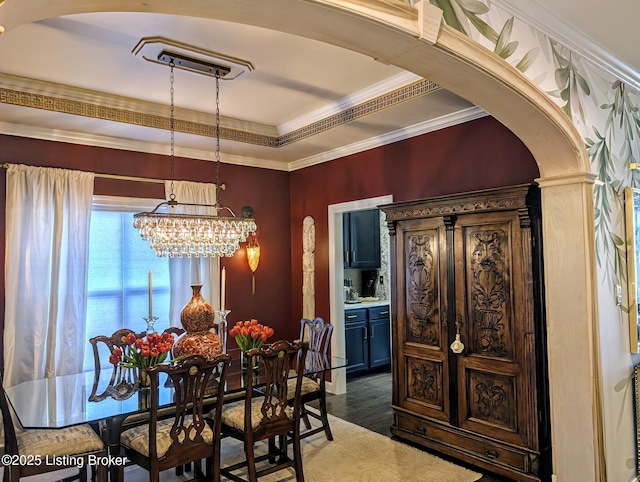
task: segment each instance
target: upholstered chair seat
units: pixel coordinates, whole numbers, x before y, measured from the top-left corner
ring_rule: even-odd
[[[320,384],[316,381],[306,377],[304,377],[302,381],[301,392],[302,396],[313,393],[320,392],[321,388]],[[295,378],[288,381],[288,393],[294,393],[296,382]]]
[[[42,429],[16,429],[16,438],[20,455],[25,456],[32,455],[43,456],[47,455],[51,457],[80,454],[100,451],[104,449],[104,443],[90,425],[84,424],[65,428],[52,430]]]
[[[232,427],[238,430],[244,430],[245,422],[245,403],[242,401],[227,405],[223,410],[222,417],[222,424]],[[256,430],[258,428],[264,417],[262,411],[262,400],[253,400],[251,406],[251,426],[252,430]],[[285,415],[291,420],[293,420],[294,413],[292,407],[285,407]],[[292,390],[295,391],[295,380],[293,380]]]
[[[87,480],[87,466],[93,457],[107,457],[107,451],[104,443],[90,424],[82,424],[64,428],[48,429],[25,429],[19,422],[9,403],[2,384],[2,377],[0,374],[0,422],[3,428],[4,438],[3,452],[12,456],[27,457],[32,456],[44,462],[38,464],[16,464],[4,466],[2,481],[18,481],[21,477],[36,476],[49,472],[53,472],[66,468],[78,468],[80,472],[75,476],[82,482]],[[106,467],[103,463],[91,468],[96,482],[102,482],[107,480]],[[69,463],[57,465],[44,463],[46,459],[69,456]],[[83,466],[78,466],[77,459],[81,459],[85,462]]]
[[[121,435],[121,444],[136,451],[146,457],[149,457],[149,425],[142,425],[124,431]],[[156,437],[157,451],[157,455],[159,459],[163,458],[169,450],[173,442],[171,435],[171,431],[174,421],[173,419],[165,419],[157,423],[157,432]],[[205,426],[201,434],[204,442],[210,445],[213,445],[213,432],[209,426],[205,424]],[[184,426],[189,427],[192,422],[192,416],[186,416],[184,420]],[[185,434],[180,434],[178,438],[179,443],[183,443],[185,438]]]

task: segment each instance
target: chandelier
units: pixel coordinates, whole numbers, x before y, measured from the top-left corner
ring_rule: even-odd
[[[220,191],[227,187],[220,182],[220,132],[219,83],[221,75],[225,75],[231,70],[226,67],[215,65],[163,51],[157,59],[168,63],[170,67],[170,110],[171,152],[170,156],[171,168],[171,192],[168,200],[159,204],[150,212],[142,212],[134,215],[133,227],[138,229],[142,239],[148,241],[159,257],[231,257],[250,234],[254,234],[257,228],[252,209],[247,206],[243,208],[243,217],[237,217],[229,207],[223,205],[220,200]],[[216,81],[216,146],[215,155],[217,174],[215,186],[215,205],[210,205],[177,202],[174,192],[174,138],[175,134],[174,99],[174,68],[176,64],[185,66],[188,62],[188,70],[194,70],[209,74],[214,73]],[[210,212],[203,215],[203,211]]]

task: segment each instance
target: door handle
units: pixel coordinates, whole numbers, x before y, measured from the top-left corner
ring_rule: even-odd
[[[367,326],[363,327],[363,335],[364,333],[363,339],[365,339],[365,341],[368,337],[367,327],[365,327]]]
[[[347,315],[346,318],[349,319],[357,318],[357,315]]]
[[[370,339],[374,339],[374,328],[372,325],[370,328]]]

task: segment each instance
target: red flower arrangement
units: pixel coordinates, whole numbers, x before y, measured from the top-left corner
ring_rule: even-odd
[[[161,334],[153,333],[147,334],[146,337],[137,338],[134,333],[130,333],[126,336],[125,341],[128,346],[124,351],[119,348],[115,348],[110,356],[109,361],[114,365],[119,364],[124,367],[131,368],[147,368],[164,362],[169,354],[174,343],[174,338],[172,334],[166,332]]]
[[[260,324],[256,319],[252,319],[249,321],[238,321],[229,331],[229,335],[235,338],[235,340],[242,352],[245,352],[253,348],[259,348],[269,337],[273,336],[274,332],[273,328]]]

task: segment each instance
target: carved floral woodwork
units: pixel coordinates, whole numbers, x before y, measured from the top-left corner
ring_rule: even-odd
[[[408,377],[410,381],[408,385],[409,387],[409,397],[421,401],[439,406],[442,404],[442,393],[440,389],[442,377],[437,365],[418,360],[411,360],[409,373]]]
[[[434,255],[432,250],[433,236],[428,234],[410,236],[408,240],[409,256],[408,268],[410,272],[408,293],[409,299],[409,320],[407,324],[407,339],[426,344],[439,345],[439,329],[434,325],[437,321],[434,316],[434,294],[435,290],[434,269]]]
[[[393,403],[394,413],[393,434],[516,480],[531,482],[549,479],[551,471],[550,427],[544,327],[544,301],[542,297],[542,279],[539,192],[535,186],[523,185],[380,206],[386,215],[391,240],[392,289],[394,372]]]
[[[475,350],[490,356],[503,357],[508,354],[505,338],[505,311],[509,295],[506,283],[506,272],[509,268],[505,255],[504,245],[508,240],[507,234],[501,230],[490,229],[468,233],[472,249],[469,261],[472,281],[470,292],[473,305],[472,309],[474,314],[473,325]]]

